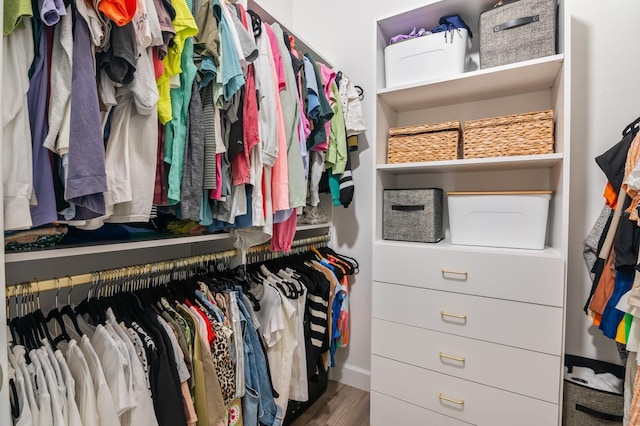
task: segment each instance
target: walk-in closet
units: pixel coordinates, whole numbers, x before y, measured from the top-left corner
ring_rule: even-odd
[[[2,116],[1,146],[3,247],[0,275],[0,426],[388,426],[513,426],[640,426],[640,101],[640,60],[634,47],[640,2],[625,0],[608,4],[591,0],[406,0],[402,2],[281,0],[1,0],[3,38],[0,63]]]

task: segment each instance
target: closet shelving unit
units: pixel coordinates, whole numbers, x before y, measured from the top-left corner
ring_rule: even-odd
[[[228,232],[195,236],[175,236],[123,242],[106,242],[73,247],[14,253],[0,253],[0,296],[5,297],[7,283],[30,282],[74,275],[87,274],[96,271],[118,268],[179,258],[185,258],[232,249],[233,238]],[[296,239],[330,234],[332,223],[332,206],[330,197],[321,196],[321,207],[329,219],[327,223],[308,225],[301,225],[297,227]],[[4,417],[9,413],[9,394],[7,390],[5,373],[7,369],[6,345],[0,344],[0,414],[0,424],[10,420]],[[281,23],[281,27],[296,38],[296,47],[299,52],[310,52],[320,61],[330,65],[330,61],[290,31]],[[280,21],[254,0],[248,0],[248,8],[258,13],[266,23],[271,23]],[[6,303],[0,305],[0,321],[4,324],[6,320]],[[6,327],[0,327],[0,342],[6,342]],[[0,54],[0,77],[2,72],[2,58]],[[0,223],[2,223],[2,213],[0,209]],[[0,130],[0,143],[3,134]],[[3,190],[0,186],[0,198]],[[75,290],[79,293],[87,290]],[[0,149],[0,160],[3,153]],[[4,247],[4,237],[2,241]]]
[[[478,20],[481,12],[493,8],[496,0],[427,0],[425,5],[376,20],[377,99],[373,187],[373,246],[371,418],[372,426],[389,424],[488,425],[560,425],[561,416],[566,280],[566,265],[568,254],[570,127],[570,17],[567,0],[558,0],[558,53],[552,56],[486,69],[478,69]],[[511,249],[454,245],[450,243],[445,195],[445,240],[434,244],[382,240],[383,190],[434,187],[454,191],[552,190],[546,244],[543,250]],[[453,120],[463,121],[547,109],[554,109],[555,153],[541,155],[396,164],[386,164],[388,128]],[[384,50],[390,37],[419,28],[435,28],[440,17],[459,13],[473,31],[471,58],[477,66],[462,74],[398,87],[385,87]]]

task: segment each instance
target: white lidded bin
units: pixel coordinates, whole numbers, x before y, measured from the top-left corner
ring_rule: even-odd
[[[459,74],[464,72],[467,53],[470,49],[471,43],[466,29],[453,29],[403,41],[389,45],[384,50],[386,86],[387,88]]]
[[[549,202],[553,191],[505,191],[503,192],[448,192],[447,197],[451,243],[465,245],[530,249],[544,249],[547,225]]]

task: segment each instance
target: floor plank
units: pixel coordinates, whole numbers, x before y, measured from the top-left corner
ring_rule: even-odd
[[[368,392],[332,381],[329,381],[327,391],[306,411],[290,426],[368,426],[370,423],[370,397]]]

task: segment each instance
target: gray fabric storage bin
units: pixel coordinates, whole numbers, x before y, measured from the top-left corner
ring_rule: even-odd
[[[556,13],[557,5],[556,0],[516,0],[510,2],[506,1],[501,5],[481,14],[479,23],[480,43],[480,68],[488,68],[552,55],[556,54]]]
[[[563,397],[563,426],[590,426],[623,425],[624,395],[596,389],[565,379]],[[575,366],[591,368],[597,374],[608,372],[619,378],[624,378],[624,367],[604,362],[571,355],[565,355],[565,364],[570,370]]]
[[[390,240],[422,242],[437,242],[443,239],[444,235],[443,228],[443,190],[436,188],[427,189],[408,189],[384,190],[383,199],[383,239]]]

